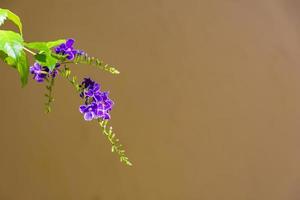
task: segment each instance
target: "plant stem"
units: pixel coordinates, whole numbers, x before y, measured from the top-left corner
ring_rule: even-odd
[[[52,112],[51,111],[51,104],[54,100],[53,96],[52,95],[53,88],[55,80],[53,76],[49,79],[51,80],[48,80],[48,85],[46,87],[47,91],[48,89],[48,94],[45,94],[48,99],[46,103],[45,102],[46,108],[46,113]]]
[[[32,55],[36,55],[36,53],[30,50],[25,47],[23,47],[24,50],[32,54]]]

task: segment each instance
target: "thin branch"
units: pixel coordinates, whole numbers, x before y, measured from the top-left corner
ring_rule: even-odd
[[[24,50],[30,53],[35,56],[36,54],[36,53],[30,50],[25,47],[23,47]]]

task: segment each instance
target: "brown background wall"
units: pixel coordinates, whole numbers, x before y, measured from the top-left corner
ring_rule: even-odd
[[[43,1],[25,0],[20,1],[0,0],[0,7],[9,8],[21,16],[23,20],[25,37],[27,41],[74,37],[77,41],[76,46],[102,58],[109,63],[115,64],[122,73],[116,78],[88,66],[74,66],[73,71],[81,77],[90,76],[102,83],[104,89],[111,91],[111,96],[116,101],[112,123],[134,164],[132,168],[125,167],[119,163],[116,155],[110,153],[110,146],[98,129],[97,124],[83,121],[77,107],[81,102],[68,83],[59,77],[56,86],[54,111],[48,115],[43,113],[44,86],[31,81],[27,88],[21,89],[16,72],[5,66],[0,67],[1,114],[0,129],[0,200],[133,200],[137,199],[154,200],[300,200],[300,122],[300,29],[299,0],[285,0],[224,1],[218,0],[197,1],[161,0],[144,1],[138,0],[88,0],[82,1],[60,0]]]

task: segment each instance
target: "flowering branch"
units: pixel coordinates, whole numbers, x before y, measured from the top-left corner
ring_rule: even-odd
[[[47,92],[45,95],[47,98],[45,105],[47,114],[51,111],[51,104],[54,100],[53,95],[53,89],[56,76],[59,74],[65,78],[73,85],[75,89],[80,95],[84,102],[79,108],[80,114],[81,112],[85,121],[97,120],[104,134],[112,145],[111,150],[119,155],[120,161],[129,166],[133,165],[125,154],[125,152],[115,135],[112,131],[112,127],[108,126],[108,121],[111,117],[110,112],[115,104],[110,98],[108,92],[105,92],[100,89],[100,84],[89,78],[84,78],[82,82],[78,83],[76,76],[71,76],[71,71],[67,66],[67,64],[82,64],[93,65],[100,69],[114,75],[121,73],[117,69],[110,65],[106,64],[101,60],[97,58],[88,56],[88,54],[73,47],[75,41],[72,39],[63,39],[45,42],[25,42],[23,38],[22,25],[20,18],[9,10],[0,8],[0,26],[8,19],[14,23],[19,28],[19,32],[20,33],[8,30],[0,30],[0,59],[17,69],[21,78],[22,87],[23,86],[27,85],[29,73],[32,75],[34,80],[39,83],[47,82],[46,88]],[[26,51],[34,57],[35,61],[33,65],[29,66]],[[62,65],[64,69],[60,69]]]
[[[125,155],[125,151],[126,150],[122,149],[123,144],[119,144],[119,139],[117,139],[115,133],[112,132],[112,128],[111,126],[109,127],[107,126],[108,122],[108,120],[101,120],[101,118],[98,118],[97,120],[102,130],[103,134],[107,136],[107,138],[111,144],[112,145],[111,150],[112,152],[116,152],[119,155],[120,161],[129,166],[132,166],[132,164],[129,160],[127,156]],[[82,94],[83,90],[83,86],[78,83],[77,80],[76,76],[71,77],[71,72],[69,68],[65,65],[63,70],[59,70],[60,74],[65,78],[67,79],[70,84],[74,87],[76,91]]]

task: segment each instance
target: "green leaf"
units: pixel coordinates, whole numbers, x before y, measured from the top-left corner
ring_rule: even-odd
[[[24,46],[28,48],[33,49],[40,51],[50,51],[50,50],[46,44],[46,42],[34,42],[30,43],[24,43]]]
[[[47,42],[47,46],[50,48],[54,47],[66,42],[66,40],[64,39],[58,39],[60,40],[52,41]]]
[[[22,87],[26,85],[28,81],[29,69],[28,60],[25,52],[23,51],[22,50],[21,55],[18,59],[17,64],[17,69],[19,73],[21,79]]]
[[[20,75],[22,86],[25,86],[27,82],[28,78],[29,70],[27,58],[25,53],[23,50],[23,39],[21,35],[12,31],[0,30],[0,39],[1,37],[0,44],[0,58],[5,62],[10,65],[17,69]]]
[[[23,52],[23,39],[20,34],[17,33],[12,31],[0,30],[0,39],[1,37],[0,44],[0,50],[7,54],[10,57],[15,60],[17,60],[21,55],[22,50]]]
[[[52,53],[51,48],[55,46],[57,46],[65,42],[67,40],[61,39],[60,40],[45,42],[38,42],[24,43],[25,46],[31,49],[34,49],[39,51],[39,53],[35,55],[37,62],[43,66],[47,66],[50,70],[53,70],[55,68],[56,64],[58,61],[59,57]]]
[[[20,18],[15,14],[9,10],[8,9],[4,9],[0,8],[0,25],[2,25],[7,18],[17,25],[20,31],[21,35],[23,34],[22,31],[22,24]]]
[[[40,51],[51,51],[51,48],[59,45],[65,42],[67,40],[63,39],[58,39],[60,40],[45,42],[35,42],[25,43],[24,45],[29,48],[32,49],[34,49]]]
[[[47,66],[50,70],[53,70],[55,68],[56,64],[58,61],[58,59],[54,58],[51,54],[51,52],[41,52],[43,53],[36,54],[35,57],[38,63],[43,66]]]
[[[16,68],[17,68],[18,71],[20,75],[22,86],[25,86],[27,82],[28,78],[29,70],[27,58],[25,53],[23,49],[23,40],[22,36],[18,33],[12,31],[0,30],[0,39],[1,37],[0,44],[0,58],[2,59],[8,64]]]

